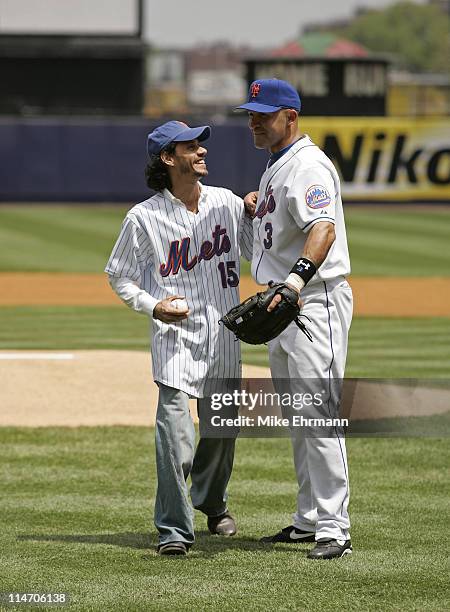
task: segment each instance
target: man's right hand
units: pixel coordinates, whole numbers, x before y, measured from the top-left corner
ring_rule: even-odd
[[[282,300],[282,299],[281,295],[277,294],[276,294],[267,308],[268,312],[269,312],[273,311]],[[297,288],[292,285],[286,283],[286,286],[295,291],[298,295],[298,302],[297,302],[300,309],[301,309],[303,305],[303,301],[301,300],[300,295],[298,292]]]
[[[176,323],[181,321],[187,319],[190,312],[188,308],[182,310],[175,307],[170,303],[177,299],[186,299],[182,296],[177,295],[175,296],[171,296],[157,303],[153,311],[153,318],[160,320],[165,323]]]

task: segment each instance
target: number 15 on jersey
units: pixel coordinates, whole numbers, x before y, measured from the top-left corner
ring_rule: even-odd
[[[239,282],[239,277],[236,271],[236,261],[228,261],[226,262],[219,262],[218,267],[220,273],[222,286],[224,288],[230,287],[234,287],[238,286]]]

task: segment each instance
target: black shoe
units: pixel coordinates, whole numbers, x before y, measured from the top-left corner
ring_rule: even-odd
[[[207,521],[207,525],[210,532],[212,534],[224,536],[233,536],[236,534],[237,530],[236,524],[234,519],[227,511],[221,515],[214,517],[208,517]]]
[[[307,558],[312,559],[330,559],[339,558],[352,553],[351,540],[344,540],[328,539],[326,540],[319,540],[314,548],[308,553]]]
[[[160,544],[157,549],[158,554],[165,556],[168,555],[174,556],[172,555],[186,555],[188,551],[188,547],[184,542],[180,541],[171,541],[173,542],[168,542],[164,544]]]
[[[288,543],[315,542],[315,532],[304,531],[295,527],[296,526],[291,525],[282,529],[281,531],[272,536],[266,536],[260,539],[260,542],[265,543],[274,543],[279,542]]]

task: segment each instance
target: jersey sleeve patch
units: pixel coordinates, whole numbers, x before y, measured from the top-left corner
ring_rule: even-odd
[[[310,186],[306,192],[305,198],[307,206],[313,209],[318,209],[323,208],[331,204],[331,197],[329,193],[326,188],[322,185],[317,184]]]

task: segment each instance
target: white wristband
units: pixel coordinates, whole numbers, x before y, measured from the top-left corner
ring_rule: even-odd
[[[300,276],[296,274],[291,272],[288,276],[284,282],[292,286],[300,293],[301,289],[305,286],[305,282],[304,281]]]

